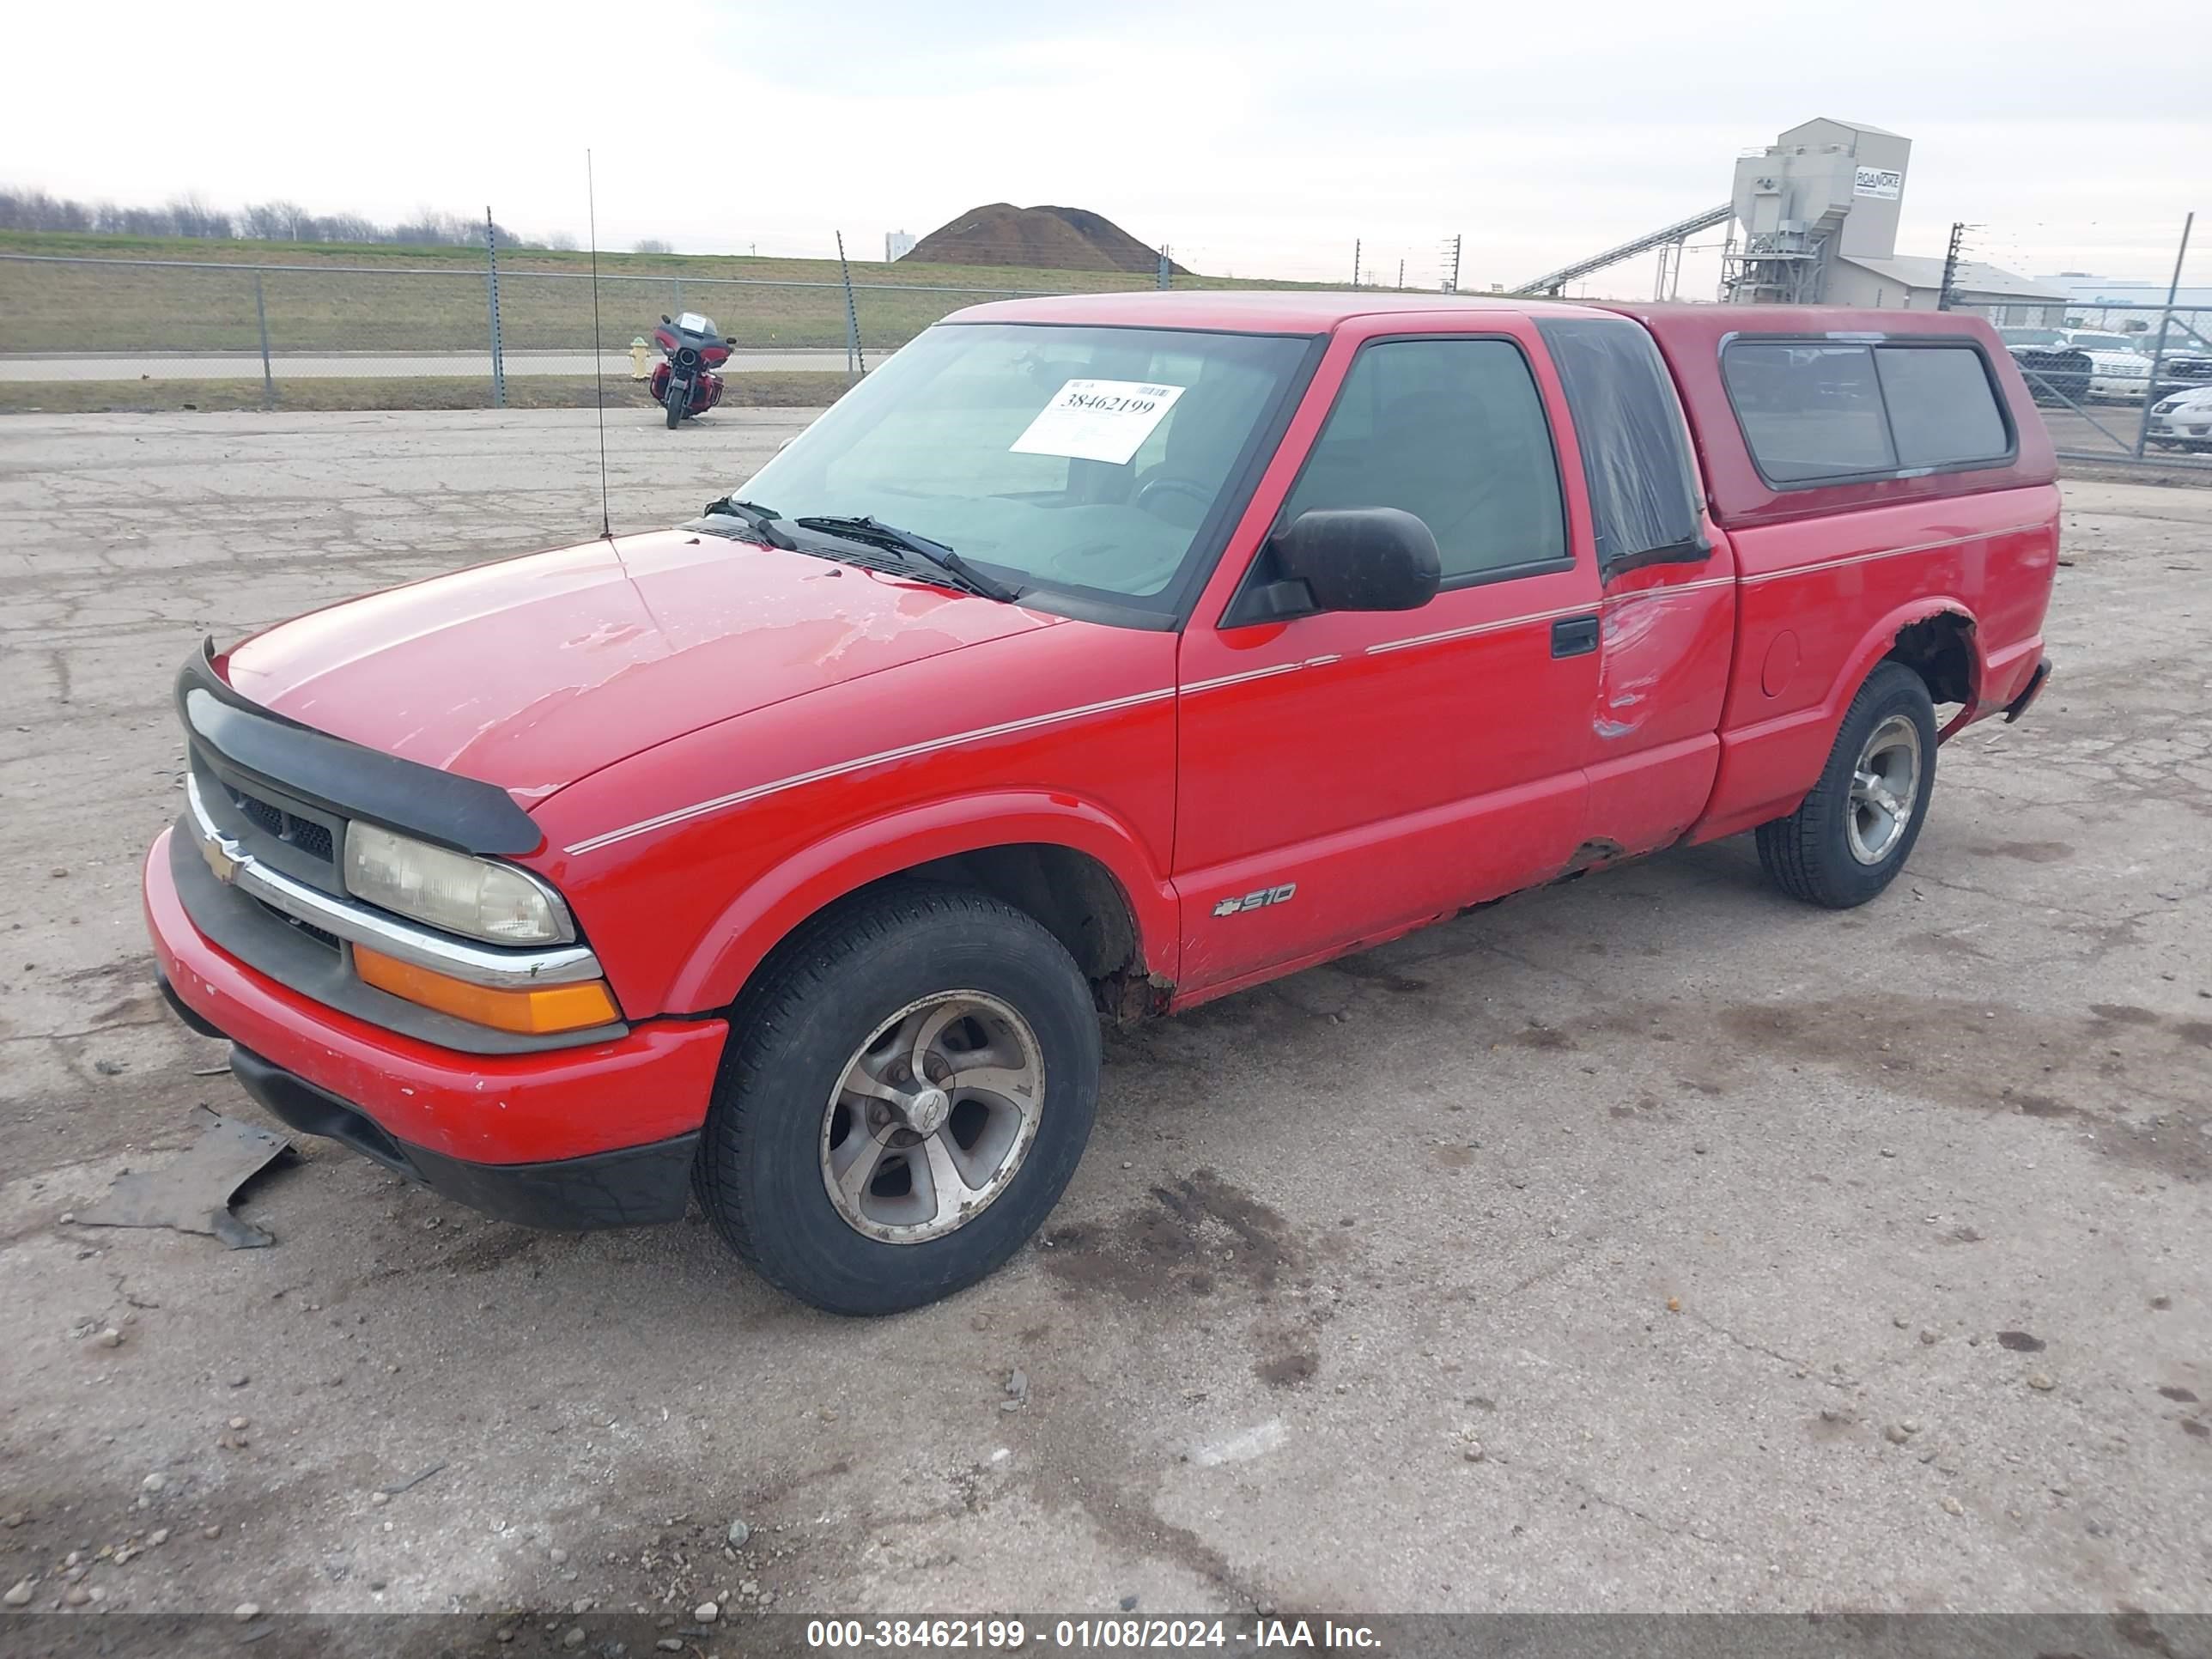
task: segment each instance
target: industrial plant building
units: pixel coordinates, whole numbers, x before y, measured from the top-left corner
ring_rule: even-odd
[[[1944,296],[1945,255],[1900,255],[1895,251],[1899,221],[1910,167],[1911,140],[1884,129],[1822,118],[1784,131],[1775,143],[1737,160],[1730,210],[1742,239],[1728,258],[1722,297],[1740,303],[1820,303],[1876,308],[1936,309]],[[1950,308],[1981,313],[1999,324],[2057,325],[2069,296],[1994,265],[1960,258],[1951,270]]]
[[[2054,326],[2063,324],[2070,289],[2039,282],[1991,264],[1939,252],[1900,255],[1896,246],[1902,203],[1910,173],[1911,143],[1901,135],[1867,125],[1820,118],[1791,127],[1773,143],[1736,160],[1731,199],[1523,284],[1514,292],[1562,294],[1568,284],[1630,258],[1656,250],[1661,257],[1659,298],[1674,298],[1684,247],[1698,233],[1729,226],[1720,298],[1732,303],[1819,303],[1869,308],[1954,309],[1977,313],[2000,325]]]

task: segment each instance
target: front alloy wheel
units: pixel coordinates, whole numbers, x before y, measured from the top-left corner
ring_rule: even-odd
[[[968,1224],[992,1204],[1017,1175],[1034,1143],[1045,1104],[1042,1058],[1034,1032],[1011,1005],[977,991],[951,991],[921,999],[893,1016],[854,1053],[830,1097],[822,1123],[820,1166],[830,1200],[847,1223],[866,1237],[907,1245],[940,1237]]]
[[[696,1189],[708,1215],[732,1249],[778,1288],[828,1311],[872,1316],[920,1306],[978,1280],[1012,1256],[1041,1224],[1073,1176],[1093,1122],[1100,1064],[1100,1027],[1090,987],[1063,945],[1029,914],[979,890],[902,879],[865,890],[801,926],[762,969],[737,1005],[696,1165]]]

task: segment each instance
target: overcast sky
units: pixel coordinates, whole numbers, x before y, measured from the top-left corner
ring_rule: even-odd
[[[422,209],[496,214],[524,234],[585,233],[584,148],[595,151],[602,245],[659,237],[683,251],[824,254],[841,228],[855,256],[880,259],[886,229],[926,232],[967,207],[997,200],[1092,208],[1200,271],[1349,279],[1356,237],[1369,274],[1433,284],[1443,240],[1464,233],[1464,286],[1516,282],[1727,198],[1735,155],[1816,114],[1887,126],[1913,139],[1899,252],[1940,255],[1950,221],[1976,221],[1975,255],[2033,274],[2066,269],[2163,279],[2186,210],[2212,207],[2212,28],[2200,3],[2146,0],[2106,9],[2039,0],[1792,6],[1777,0],[1492,8],[1458,0],[1133,0],[1074,6],[1049,0],[678,0],[640,8],[547,0],[141,5],[134,0],[87,14],[44,3],[11,9],[7,95],[0,100],[0,182],[137,204],[196,191],[217,206],[276,198],[389,220]],[[1618,270],[1592,291],[1648,292],[1649,259]],[[1711,282],[1711,255],[1692,261],[1685,295]]]

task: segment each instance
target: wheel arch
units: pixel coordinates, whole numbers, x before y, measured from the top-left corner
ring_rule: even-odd
[[[1948,736],[1972,711],[1984,677],[1978,619],[1965,602],[1952,595],[1929,595],[1899,605],[1870,628],[1833,683],[1822,721],[1830,744],[1851,703],[1879,664],[1893,659],[1913,670],[1929,687],[1931,702],[1962,703],[1961,714],[1940,731],[1939,738]]]
[[[1173,983],[1179,934],[1174,892],[1136,836],[1112,814],[1095,804],[1059,793],[1021,793],[934,803],[858,825],[815,843],[748,886],[711,923],[671,986],[670,1006],[683,1012],[703,1012],[731,1006],[778,946],[810,918],[870,887],[894,878],[938,880],[981,889],[1029,914],[1062,943],[1091,982],[1102,1011],[1119,1018],[1134,1018],[1163,1003]]]
[[[1959,714],[1939,732],[1939,742],[1971,718],[1977,710],[1984,678],[1977,623],[1960,605],[1933,611],[1899,628],[1881,660],[1899,662],[1917,672],[1927,686],[1932,702],[1960,704]]]
[[[1969,606],[1954,595],[1927,595],[1896,606],[1865,632],[1859,644],[1835,677],[1818,723],[1818,744],[1806,745],[1806,766],[1797,798],[1811,788],[1836,741],[1845,717],[1869,678],[1882,663],[1895,660],[1911,669],[1928,684],[1932,702],[1960,702],[1960,714],[1938,730],[1940,744],[1971,716],[1982,676],[1978,622]],[[1957,696],[1945,694],[1955,685]]]
[[[1817,781],[1851,705],[1873,672],[1886,660],[1902,661],[1929,684],[1932,701],[1947,702],[1931,675],[1952,676],[1941,683],[1954,686],[1962,674],[1967,694],[1957,715],[1938,731],[1939,744],[1973,716],[1984,677],[1978,621],[1964,601],[1951,594],[1930,594],[1895,605],[1867,627],[1833,675],[1824,698],[1777,720],[1721,732],[1723,752],[1719,772],[1705,812],[1685,838],[1698,843],[1742,831],[1794,811]]]

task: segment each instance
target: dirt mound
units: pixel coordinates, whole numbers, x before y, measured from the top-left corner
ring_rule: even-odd
[[[980,266],[1009,266],[1152,274],[1157,270],[1158,253],[1102,216],[1087,210],[1046,205],[1021,209],[999,202],[969,210],[923,237],[904,258],[904,261]],[[1170,264],[1174,274],[1188,275],[1182,267]]]

